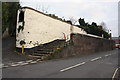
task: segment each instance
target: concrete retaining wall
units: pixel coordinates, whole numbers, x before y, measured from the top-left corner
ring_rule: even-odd
[[[18,11],[17,21],[16,36],[16,46],[17,48],[21,48],[22,47],[20,43],[22,41],[23,41],[27,44],[24,45],[25,48],[31,48],[44,44],[51,42],[57,39],[65,39],[66,36],[66,40],[70,40],[70,29],[72,25],[65,22],[59,21],[61,20],[54,19],[50,17],[43,14],[42,13],[30,8],[25,8],[23,9],[24,11],[24,22],[20,22],[19,21],[19,14],[21,10],[21,9],[19,10]],[[74,33],[87,34],[85,31],[80,28],[76,27],[78,26],[73,26],[74,29],[73,30]],[[22,25],[23,29],[23,30],[21,29],[20,29],[21,27]],[[19,32],[19,28],[20,30]],[[24,23],[24,26],[23,24]]]

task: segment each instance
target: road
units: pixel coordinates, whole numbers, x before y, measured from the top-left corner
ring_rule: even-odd
[[[26,65],[14,67],[3,68],[3,78],[111,78],[113,77],[118,78],[117,73],[115,73],[115,71],[118,67],[118,50],[113,50],[111,51],[103,52],[92,54],[87,56],[77,57],[65,59],[61,59],[39,62],[40,63]]]

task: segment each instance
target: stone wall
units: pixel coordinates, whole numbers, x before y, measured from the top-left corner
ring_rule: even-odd
[[[92,54],[96,52],[100,52],[112,50],[115,48],[114,41],[112,40],[105,39],[92,37],[84,35],[78,34],[74,34],[73,37],[73,42],[68,45],[70,46],[66,46],[63,50],[62,49],[60,53],[57,53],[59,54],[54,56],[59,57],[67,57],[81,55],[85,55]]]

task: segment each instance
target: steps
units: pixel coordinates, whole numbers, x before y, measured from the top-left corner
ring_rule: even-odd
[[[39,56],[37,55],[42,56],[47,55],[55,52],[51,49],[39,49],[33,53],[35,54],[33,55],[36,55]]]
[[[44,59],[53,54],[58,50],[56,49],[58,49],[64,46],[65,44],[65,40],[56,40],[54,41],[53,41],[49,43],[44,44],[41,46],[39,46],[39,48],[33,52],[32,56],[36,57],[37,58]]]

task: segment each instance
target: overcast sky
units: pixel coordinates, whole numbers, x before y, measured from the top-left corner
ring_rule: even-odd
[[[102,22],[104,22],[105,23],[107,28],[112,31],[111,32],[113,37],[117,37],[118,35],[118,0],[20,0],[22,6],[26,6],[31,7],[35,9],[37,9],[41,11],[42,11],[42,7],[48,11],[48,13],[57,15],[58,16],[61,18],[69,19],[71,17],[75,18],[77,20],[80,18],[84,18],[86,23],[87,21],[90,25],[92,22],[96,22],[98,25]]]

